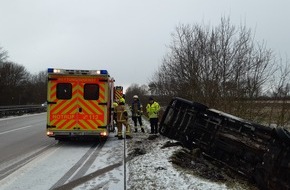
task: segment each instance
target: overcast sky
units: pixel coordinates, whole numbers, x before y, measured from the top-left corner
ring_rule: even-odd
[[[171,34],[175,31],[175,27],[180,24],[189,24],[202,23],[213,26],[218,25],[222,16],[230,17],[231,23],[238,26],[242,23],[255,32],[256,40],[260,41],[265,40],[268,47],[283,57],[290,56],[290,0],[284,0],[10,0],[0,0],[0,46],[8,52],[9,60],[25,66],[29,72],[35,74],[50,67],[72,69],[106,69],[116,81],[116,85],[122,85],[126,87],[133,83],[142,84],[148,84],[149,80],[161,64],[163,58],[168,51],[167,46],[172,42]]]

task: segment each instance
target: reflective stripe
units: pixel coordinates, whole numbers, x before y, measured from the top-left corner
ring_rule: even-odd
[[[48,124],[56,126],[55,130],[71,130],[75,128],[79,130],[96,130],[100,126],[106,126],[108,121],[108,114],[106,110],[107,109],[106,105],[97,105],[101,102],[105,102],[108,92],[106,91],[107,83],[99,82],[100,78],[90,77],[91,76],[81,78],[77,77],[57,76],[57,80],[49,81],[48,86],[48,97],[50,102],[56,102],[56,104],[52,104],[48,105]],[[99,100],[84,100],[84,86],[88,80],[91,83],[99,85]],[[61,82],[62,83],[68,83],[72,84],[72,98],[68,100],[61,100],[57,99],[57,84]]]

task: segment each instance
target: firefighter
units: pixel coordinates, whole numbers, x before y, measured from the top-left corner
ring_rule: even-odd
[[[158,113],[160,109],[160,105],[155,101],[154,100],[151,96],[149,99],[149,103],[147,104],[146,109],[150,122],[151,132],[150,134],[155,134],[153,133],[157,134],[158,132]]]
[[[114,116],[113,117],[114,121],[116,121],[116,108],[118,105],[119,100],[115,99],[113,103]]]
[[[131,106],[132,118],[132,119],[134,123],[135,128],[135,132],[138,132],[137,124],[137,120],[138,121],[141,128],[141,130],[144,134],[145,132],[142,122],[143,107],[139,100],[138,95],[134,95],[133,97],[133,101]]]
[[[113,106],[113,118],[114,130],[112,131],[115,131],[117,120],[117,115],[116,108],[118,105],[119,100],[118,99],[114,99]]]
[[[128,123],[128,114],[125,107],[125,103],[123,99],[120,99],[119,102],[118,106],[116,106],[115,110],[117,114],[117,118],[116,118],[118,133],[117,132],[118,139],[122,139],[122,126],[124,125],[126,128],[126,138],[131,138],[131,132],[130,125]]]

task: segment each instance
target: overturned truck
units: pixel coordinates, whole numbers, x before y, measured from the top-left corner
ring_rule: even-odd
[[[262,189],[290,189],[290,134],[286,129],[266,127],[217,110],[211,109],[204,105],[196,102],[192,102],[178,97],[172,99],[167,108],[160,122],[160,134],[181,142],[186,147],[190,149],[197,147],[201,149],[204,154],[214,159],[219,161],[230,168],[252,180]]]

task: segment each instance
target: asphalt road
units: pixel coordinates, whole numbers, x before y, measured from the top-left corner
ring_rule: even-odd
[[[46,113],[39,113],[41,114],[27,115],[18,117],[4,118],[0,118],[0,152],[1,150],[0,159],[0,163],[2,164],[10,161],[16,158],[20,158],[24,155],[26,155],[37,150],[56,143],[54,139],[51,139],[46,136]]]
[[[115,187],[123,186],[123,177],[121,176],[123,167],[123,143],[116,138],[114,133],[110,134],[107,141],[70,141],[60,142],[46,136],[46,112],[41,114],[25,115],[25,116],[0,119],[0,189],[6,190],[17,189],[29,189],[33,190],[44,189],[67,189],[88,187],[87,183],[91,183],[89,188],[96,186],[110,186],[111,189],[119,189]],[[100,180],[106,180],[102,183],[99,183]]]

